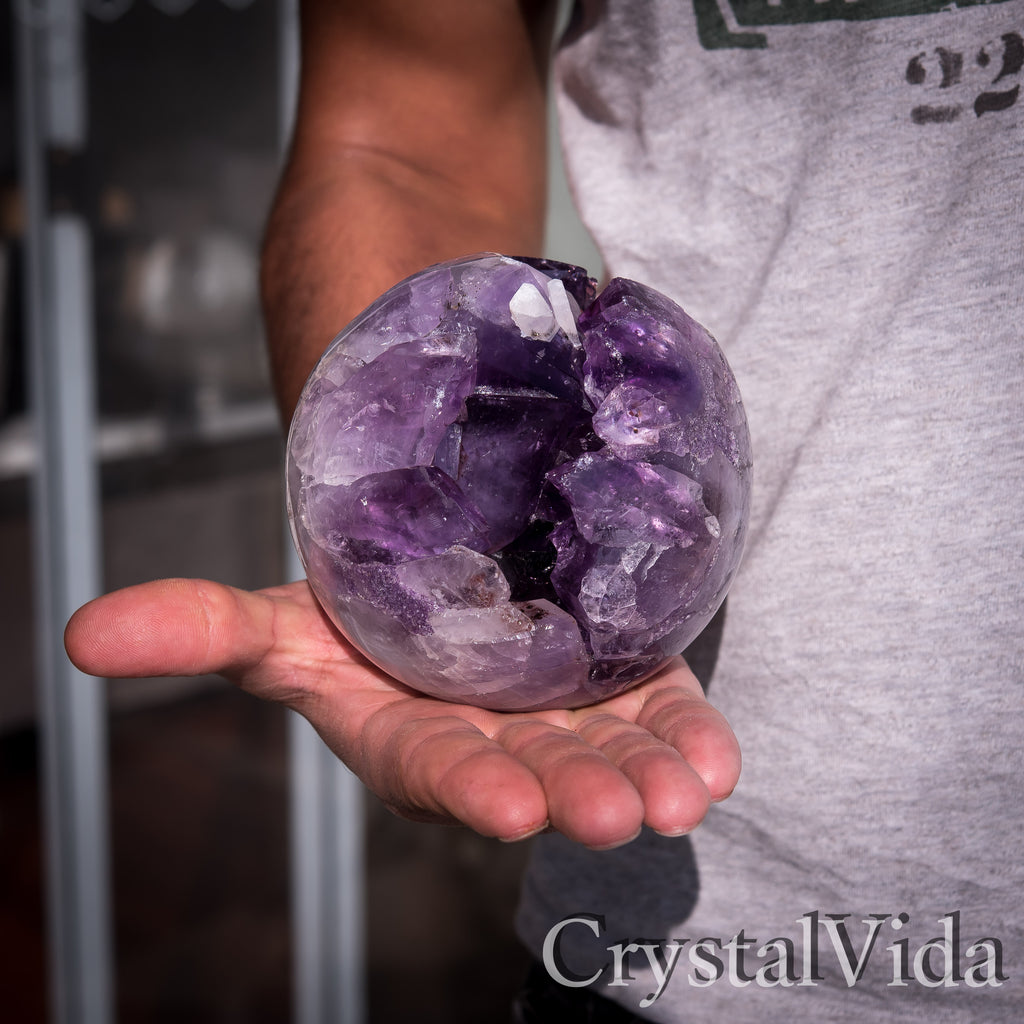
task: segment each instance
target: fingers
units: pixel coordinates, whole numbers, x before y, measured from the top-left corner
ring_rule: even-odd
[[[642,802],[644,824],[667,837],[682,835],[696,827],[707,813],[711,800],[708,790],[700,776],[677,751],[644,728],[626,723],[609,714],[589,717],[579,729],[580,735],[611,762],[633,786]]]
[[[363,780],[384,802],[401,815],[422,820],[461,822],[483,835],[511,841],[537,833],[548,825],[548,799],[539,778],[525,765],[458,713],[469,709],[413,697],[385,704],[366,720],[353,759]]]
[[[534,834],[548,824],[571,839],[596,850],[619,846],[635,837],[644,823],[669,834],[680,834],[699,822],[710,802],[706,787],[679,754],[644,730],[607,714],[590,718],[579,732],[527,716],[489,716],[495,726],[492,738],[470,721],[477,709],[447,706],[412,698],[384,706],[368,719],[355,760],[365,781],[390,807],[406,817],[436,821],[456,819],[485,835],[511,840]]]
[[[637,725],[648,731],[677,752],[706,788],[710,801],[717,802],[728,797],[738,783],[741,767],[741,755],[738,741],[724,716],[706,701],[695,679],[692,686],[687,684],[660,689],[649,697],[637,717]]]
[[[612,765],[638,794],[643,808],[643,824],[662,834],[675,837],[693,830],[703,819],[712,803],[726,798],[738,782],[741,760],[738,743],[725,717],[709,704],[696,678],[681,659],[676,659],[656,676],[637,688],[607,702],[577,711],[572,717],[574,732]]]
[[[485,835],[511,840],[533,834],[548,825],[579,843],[598,850],[618,846],[636,837],[643,823],[669,836],[692,830],[705,814],[712,798],[701,778],[677,751],[644,728],[606,712],[589,714],[572,729],[569,715],[501,715],[409,696],[379,706],[363,723],[356,749],[335,747],[385,803],[406,817],[436,821],[455,819]],[[694,719],[691,696],[684,693],[687,709]]]
[[[663,835],[676,836],[693,830],[704,818],[712,802],[726,798],[736,784],[740,769],[739,744],[724,717],[708,703],[699,683],[679,657],[650,680],[623,695],[576,712],[507,717],[491,735],[537,776],[547,797],[550,824],[571,839],[594,848],[608,848],[630,841],[644,824]]]
[[[511,722],[497,733],[496,738],[506,750],[533,773],[542,785],[547,801],[549,819],[553,827],[575,841],[596,849],[606,849],[625,843],[637,835],[644,820],[644,803],[642,795],[623,772],[580,734],[542,721],[525,719]]]

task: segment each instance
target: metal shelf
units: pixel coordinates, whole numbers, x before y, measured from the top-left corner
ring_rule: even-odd
[[[157,415],[100,420],[95,435],[95,457],[100,464],[165,454],[185,445],[211,446],[245,440],[278,436],[281,428],[276,408],[271,400],[264,399],[201,410],[186,424]],[[39,444],[29,416],[18,416],[0,427],[0,482],[31,476],[38,466]]]

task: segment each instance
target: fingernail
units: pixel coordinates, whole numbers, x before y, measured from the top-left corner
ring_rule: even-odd
[[[510,836],[502,836],[498,837],[501,842],[508,843],[516,843],[530,838],[549,830],[549,824],[547,820],[537,826],[528,829],[520,833]]]
[[[691,827],[682,826],[670,829],[653,829],[659,835],[668,838],[677,838],[687,834],[692,831]]]
[[[626,845],[632,842],[639,836],[642,829],[637,829],[637,831],[628,837],[602,846],[589,846],[590,849],[599,852],[609,851]]]

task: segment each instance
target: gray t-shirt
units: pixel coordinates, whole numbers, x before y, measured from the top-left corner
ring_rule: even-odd
[[[658,989],[666,955],[676,968],[642,1014],[663,1021],[1024,1021],[1024,513],[1024,35],[1024,3],[921,0],[596,0],[586,4],[557,61],[567,164],[581,210],[612,273],[641,280],[671,295],[716,335],[737,374],[751,425],[755,465],[754,505],[746,557],[730,597],[709,696],[731,720],[744,752],[740,786],[688,839],[645,835],[623,849],[595,854],[552,835],[537,840],[519,915],[520,935],[564,977],[633,1007]]]

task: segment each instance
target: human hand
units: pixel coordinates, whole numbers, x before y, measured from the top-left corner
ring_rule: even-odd
[[[711,803],[728,797],[739,775],[739,747],[725,719],[706,700],[696,679],[679,657],[645,683],[607,701],[574,711],[500,713],[423,697],[385,674],[361,656],[330,623],[305,582],[249,593],[207,581],[177,579],[148,583],[107,594],[79,609],[68,624],[64,641],[72,661],[85,672],[108,677],[221,674],[252,695],[287,705],[305,716],[332,750],[397,814],[415,820],[464,824],[484,835],[515,841],[550,827],[591,848],[608,848],[631,840],[644,824],[665,835],[683,834],[699,824]]]

